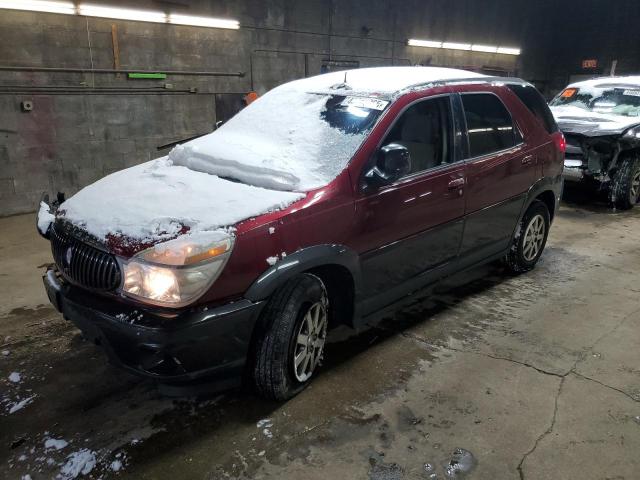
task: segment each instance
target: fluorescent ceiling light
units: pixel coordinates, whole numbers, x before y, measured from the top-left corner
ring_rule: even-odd
[[[198,16],[184,15],[170,13],[168,15],[161,11],[143,10],[82,3],[78,6],[72,1],[22,0],[0,0],[0,9],[8,9],[66,14],[72,15],[77,14],[85,16],[159,23],[168,23],[180,25],[186,25],[215,28],[234,29],[240,29],[239,21],[235,20]]]
[[[168,23],[183,25],[187,25],[196,26],[216,28],[236,29],[240,28],[238,21],[234,20],[221,19],[217,18],[184,15],[172,14],[174,13],[168,15]]]
[[[95,17],[113,18],[118,19],[140,21],[162,23],[166,23],[166,16],[163,12],[122,8],[111,7],[85,4],[81,4],[78,9],[80,15]]]
[[[487,45],[458,43],[452,42],[443,42],[427,40],[410,39],[406,42],[410,46],[451,49],[460,50],[503,54],[514,55],[520,55],[521,51],[519,48],[500,47]]]
[[[520,55],[521,51],[519,48],[498,47],[497,52],[497,53],[513,55]]]
[[[471,44],[466,44],[449,42],[445,42],[442,44],[442,48],[448,49],[463,50],[471,50]]]
[[[473,51],[482,52],[493,53],[497,53],[498,49],[499,48],[494,46],[480,45],[472,45],[471,50]]]
[[[44,12],[74,15],[76,12],[74,3],[65,1],[51,1],[29,0],[0,0],[0,9],[9,9]]]
[[[442,42],[425,40],[411,39],[408,40],[408,45],[413,46],[423,47],[436,48],[442,48]]]

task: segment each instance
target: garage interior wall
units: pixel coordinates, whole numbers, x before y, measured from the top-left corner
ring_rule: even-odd
[[[614,2],[603,2],[599,0],[571,0],[548,8],[548,12],[557,11],[551,21],[554,40],[548,52],[547,70],[542,73],[548,93],[556,93],[570,82],[598,76],[608,76],[615,61],[615,75],[632,75],[640,74],[640,2],[636,0],[618,0]],[[581,63],[586,60],[595,60],[595,67],[584,68]]]
[[[493,74],[515,74],[534,81],[542,88],[561,87],[560,77],[571,74],[560,66],[579,56],[568,47],[558,48],[558,35],[575,35],[577,26],[559,30],[557,19],[546,19],[553,3],[522,0],[501,0],[488,3],[471,0],[408,0],[403,2],[351,0],[263,0],[103,2],[113,6],[143,8],[234,19],[241,23],[239,31],[18,11],[0,10],[0,216],[35,211],[42,191],[72,193],[114,171],[164,155],[169,150],[158,147],[211,131],[216,121],[225,119],[242,104],[242,95],[252,90],[262,93],[282,82],[331,70],[382,65],[433,65],[466,68]],[[461,42],[522,48],[522,56],[412,47],[405,45],[408,38]],[[131,79],[125,74],[63,71],[67,69],[115,69],[169,72],[164,79]],[[616,25],[632,28],[631,19],[621,12],[608,19],[607,32],[616,32]],[[48,67],[61,71],[24,71],[18,67]],[[595,32],[600,16],[594,16],[587,25]],[[594,55],[618,46],[609,43]]]

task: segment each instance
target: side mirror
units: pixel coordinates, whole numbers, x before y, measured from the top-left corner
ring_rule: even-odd
[[[409,152],[406,147],[395,143],[391,143],[381,148],[378,154],[376,165],[365,174],[365,181],[368,186],[377,187],[388,185],[407,175],[411,170],[411,160]]]

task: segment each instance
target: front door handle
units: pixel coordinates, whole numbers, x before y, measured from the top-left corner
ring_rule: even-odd
[[[462,187],[465,183],[465,179],[463,178],[456,178],[458,179],[451,180],[448,184],[448,188],[451,190]]]
[[[523,165],[528,165],[534,162],[534,156],[532,155],[528,155],[524,157],[523,157],[521,162],[522,162]]]

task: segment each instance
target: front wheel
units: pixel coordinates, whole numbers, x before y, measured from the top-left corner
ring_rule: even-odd
[[[546,204],[540,201],[534,201],[530,206],[524,215],[517,229],[513,239],[511,249],[504,259],[508,269],[515,273],[519,273],[528,271],[534,268],[540,257],[546,245],[549,230],[550,220],[550,216]]]
[[[637,156],[628,156],[621,160],[619,171],[616,172],[612,186],[612,199],[616,208],[623,210],[631,209],[640,199],[640,158]]]
[[[256,346],[256,358],[253,375],[258,393],[267,398],[278,400],[285,400],[294,396],[307,386],[319,366],[323,353],[327,334],[329,301],[324,284],[319,278],[311,274],[302,274],[290,280],[275,293],[266,307],[262,318],[265,329]]]

